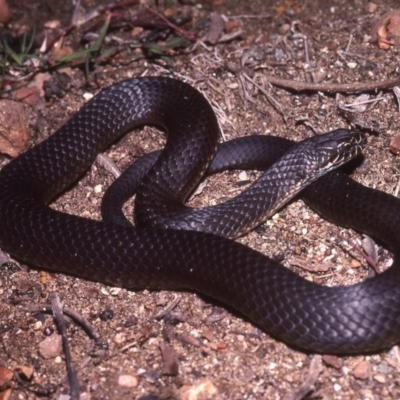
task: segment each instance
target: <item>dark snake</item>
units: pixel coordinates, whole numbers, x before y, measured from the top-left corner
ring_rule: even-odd
[[[313,183],[302,192],[302,198],[324,217],[340,225],[350,227],[380,239],[395,253],[393,266],[383,273],[362,283],[346,287],[326,287],[307,281],[264,255],[228,239],[207,233],[168,229],[127,227],[105,222],[90,220],[53,210],[46,205],[79,178],[91,165],[97,154],[121,135],[137,125],[152,124],[160,126],[177,136],[185,135],[185,143],[168,139],[164,150],[146,177],[137,196],[137,204],[146,211],[148,197],[155,195],[168,199],[179,197],[184,200],[191,192],[210,162],[209,153],[215,150],[218,137],[218,126],[215,115],[205,98],[188,85],[168,78],[141,78],[123,82],[100,92],[51,137],[5,166],[0,173],[0,247],[16,258],[36,266],[114,285],[142,289],[193,290],[216,299],[234,308],[266,332],[279,339],[300,348],[327,353],[362,353],[388,348],[400,340],[400,278],[398,253],[399,245],[399,200],[387,194],[367,188],[353,181],[341,172],[332,172]],[[196,160],[196,168],[183,168],[191,160]],[[281,154],[293,144],[282,142]],[[179,179],[171,178],[179,170]],[[204,138],[200,146],[198,137]]]

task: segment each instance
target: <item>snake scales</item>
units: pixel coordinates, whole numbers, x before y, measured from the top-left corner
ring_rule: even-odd
[[[364,187],[340,172],[332,172],[310,185],[302,194],[307,203],[325,217],[337,223],[369,234],[381,240],[395,252],[394,266],[381,275],[362,283],[347,287],[323,287],[305,280],[260,253],[225,238],[198,232],[144,228],[138,229],[85,219],[53,210],[46,205],[80,177],[90,166],[98,153],[123,133],[135,126],[148,123],[158,125],[177,135],[186,134],[186,142],[169,140],[156,165],[146,177],[141,191],[137,196],[138,207],[146,210],[146,198],[155,194],[161,198],[186,198],[209,164],[209,152],[215,150],[218,137],[218,125],[214,114],[205,99],[191,87],[178,81],[164,78],[140,78],[114,85],[98,94],[51,137],[7,165],[0,173],[0,247],[16,257],[33,265],[106,283],[130,288],[181,289],[195,290],[232,306],[268,333],[292,345],[313,351],[332,353],[358,353],[378,350],[392,346],[400,340],[400,269],[398,253],[400,244],[399,200],[387,194]],[[170,177],[189,160],[198,160],[197,168],[183,168],[179,180]],[[292,144],[283,140],[281,149],[282,153]],[[204,137],[202,144],[198,144],[198,137]]]

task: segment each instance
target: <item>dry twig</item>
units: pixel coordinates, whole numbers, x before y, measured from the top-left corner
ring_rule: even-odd
[[[317,380],[319,375],[322,371],[322,359],[321,355],[316,355],[312,358],[311,362],[308,375],[302,385],[294,392],[290,393],[286,393],[283,398],[283,400],[299,400],[304,399],[307,394],[314,390],[314,386]]]
[[[266,77],[271,84],[280,87],[296,91],[296,92],[307,91],[316,91],[330,93],[345,93],[352,94],[356,93],[386,89],[390,89],[395,86],[400,85],[400,77],[398,77],[381,81],[359,82],[339,83],[317,83],[297,81],[266,75]]]

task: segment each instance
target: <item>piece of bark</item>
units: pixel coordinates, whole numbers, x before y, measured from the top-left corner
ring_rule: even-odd
[[[12,157],[16,157],[27,149],[30,137],[27,127],[27,113],[24,105],[18,102],[5,99],[0,100],[0,153],[6,154]]]

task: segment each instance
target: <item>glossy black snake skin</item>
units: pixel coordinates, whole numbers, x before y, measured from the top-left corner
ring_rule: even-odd
[[[164,229],[180,229],[206,232],[229,238],[234,238],[244,235],[266,220],[304,188],[321,176],[347,162],[360,154],[366,143],[366,136],[356,131],[339,129],[322,135],[311,137],[293,145],[291,149],[275,160],[251,186],[235,197],[217,205],[197,208],[186,207],[179,196],[175,199],[148,195],[145,204],[139,194],[144,190],[150,190],[141,184],[155,162],[150,163],[146,160],[153,160],[154,154],[137,162],[127,171],[107,190],[102,206],[103,220],[130,226],[129,220],[125,219],[120,208],[118,217],[113,210],[118,207],[137,190],[141,203],[136,207],[135,214],[136,225]],[[237,168],[240,161],[243,165],[244,154],[249,153],[254,145],[262,141],[251,135],[246,141],[232,141],[227,145],[221,145],[207,171],[208,175],[222,170]],[[269,159],[274,146],[267,147],[263,159]],[[226,167],[222,164],[223,159],[230,160]],[[124,195],[125,187],[129,189]],[[178,141],[185,140],[181,136]],[[261,165],[265,165],[267,161],[263,161]],[[270,136],[267,142],[271,142]]]
[[[359,185],[340,172],[333,172],[312,184],[302,195],[310,205],[325,217],[341,225],[348,226],[379,238],[395,252],[394,265],[384,273],[363,283],[347,287],[324,287],[305,280],[263,255],[231,240],[201,232],[126,227],[86,219],[55,211],[46,205],[74,182],[89,168],[98,153],[123,133],[140,124],[150,123],[166,128],[171,132],[186,133],[187,145],[168,140],[164,151],[145,179],[149,188],[153,182],[162,197],[181,195],[184,200],[209,164],[207,151],[215,149],[218,138],[217,121],[207,101],[191,87],[178,81],[162,78],[141,78],[124,82],[104,90],[88,103],[51,137],[8,164],[0,173],[0,247],[15,257],[36,266],[110,284],[131,288],[172,289],[188,289],[202,293],[231,306],[268,333],[292,345],[313,351],[331,353],[360,353],[388,348],[400,340],[400,268],[398,256],[399,242],[399,200],[391,196]],[[189,160],[199,160],[201,167],[185,169],[179,181],[170,181],[177,168]],[[152,194],[144,189],[138,201]],[[198,136],[205,138],[199,146]],[[202,135],[211,130],[214,135]]]

